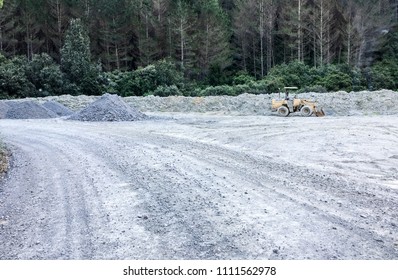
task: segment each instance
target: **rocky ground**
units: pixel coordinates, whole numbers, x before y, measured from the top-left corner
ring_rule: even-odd
[[[203,113],[207,112],[230,115],[272,115],[270,108],[271,99],[279,97],[279,94],[261,95],[243,94],[235,97],[221,96],[199,97],[193,97],[173,96],[164,98],[155,96],[137,97],[128,97],[124,99],[127,103],[143,112],[199,112]],[[325,109],[326,113],[330,116],[375,115],[387,115],[398,114],[397,92],[386,90],[371,92],[367,91],[351,93],[343,92],[321,93],[306,93],[296,95],[300,98],[305,98],[318,101],[319,105]],[[99,97],[85,96],[73,96],[65,95],[56,97],[47,97],[38,101],[53,100],[63,104],[75,111],[82,109]]]
[[[322,96],[307,94],[322,103],[329,115],[323,118],[292,116],[285,118],[270,115],[268,96],[251,96],[198,98],[172,97],[161,99],[157,97],[130,98],[124,99],[150,117],[132,122],[86,122],[67,120],[63,118],[18,120],[0,119],[0,135],[12,154],[11,167],[0,185],[0,259],[398,259],[398,119],[395,92],[381,91],[373,94],[365,92],[356,94],[332,93]],[[43,100],[53,99],[76,111],[95,98],[62,96]]]

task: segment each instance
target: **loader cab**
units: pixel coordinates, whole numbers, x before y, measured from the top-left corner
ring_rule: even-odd
[[[298,87],[284,87],[285,94],[285,98],[283,99],[288,100],[290,100],[289,93],[290,92],[296,90],[298,90]],[[296,96],[293,97],[293,98],[294,99]]]
[[[291,113],[295,111],[295,101],[294,101],[296,96],[292,97],[294,98],[289,97],[289,92],[298,89],[297,87],[286,87],[284,88],[285,92],[285,96],[284,100],[286,101],[286,104],[290,112]]]

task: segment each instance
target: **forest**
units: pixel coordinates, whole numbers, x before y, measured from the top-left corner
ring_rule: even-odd
[[[244,92],[257,93],[266,93],[278,91],[285,86],[298,86],[301,91],[372,90],[383,88],[396,90],[398,86],[397,32],[398,14],[398,0],[158,0],[0,0],[0,98],[6,98],[68,94],[81,94],[96,95],[108,91],[124,96],[153,94],[161,96],[174,95],[236,95]]]

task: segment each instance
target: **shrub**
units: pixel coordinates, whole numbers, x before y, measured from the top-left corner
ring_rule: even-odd
[[[208,87],[208,86],[201,83],[199,83],[196,81],[191,81],[187,80],[179,86],[180,91],[181,91],[184,96],[201,96],[201,91]]]
[[[264,89],[267,93],[271,93],[280,92],[287,83],[286,83],[282,77],[275,76],[271,76],[269,77],[268,77],[260,83]]]
[[[239,95],[241,94],[250,92],[250,86],[245,84],[246,85],[236,85],[232,88],[234,88],[235,95]]]
[[[129,75],[125,75],[120,81],[121,83],[118,87],[122,96],[129,96],[133,95],[140,96],[154,92],[159,86],[169,86],[174,85],[179,86],[183,81],[183,77],[181,73],[177,69],[174,63],[164,60],[162,60],[147,66],[143,68],[139,68],[133,72]]]
[[[55,64],[54,60],[50,56],[46,54],[42,54],[38,55],[34,55],[31,61],[27,64],[26,71],[26,75],[29,81],[35,86],[36,90],[36,96],[55,95],[59,95],[63,93],[66,81],[60,69],[59,65]]]
[[[337,91],[341,90],[350,91],[352,90],[352,78],[349,74],[339,71],[336,69],[332,69],[332,70],[327,72],[324,76],[319,79],[319,85],[320,85],[324,87],[329,91]]]
[[[116,70],[112,72],[105,72],[102,74],[104,91],[109,93],[118,94],[122,96],[132,95],[131,90],[131,88],[132,72],[124,72]]]
[[[369,76],[369,83],[372,90],[385,89],[389,89],[396,90],[398,87],[398,64],[394,61],[390,61],[386,60],[381,62],[377,62],[371,69]]]
[[[271,91],[276,90],[276,86],[282,85],[282,87],[287,86],[296,86],[300,88],[307,86],[312,84],[313,80],[312,72],[310,67],[302,62],[296,61],[287,64],[283,64],[276,66],[270,70],[268,74],[265,78],[265,80],[269,80],[274,82],[275,86]]]
[[[157,74],[156,69],[154,65],[150,65],[146,67],[138,69],[132,73],[132,78],[130,84],[129,83],[131,95],[141,96],[147,93],[154,91],[157,87]]]
[[[9,60],[2,58],[2,62],[0,65],[0,98],[20,98],[35,95],[35,88],[33,84],[27,79],[26,75],[26,71],[27,59],[22,57],[16,57],[11,60]]]
[[[234,77],[233,78],[233,85],[244,85],[254,81],[255,80],[254,77],[246,73],[241,73]]]
[[[162,85],[169,86],[174,85],[179,86],[182,82],[183,84],[183,77],[182,72],[178,70],[176,66],[173,62],[166,60],[159,60],[154,64],[156,71],[157,76],[156,77],[156,81],[157,85]]]

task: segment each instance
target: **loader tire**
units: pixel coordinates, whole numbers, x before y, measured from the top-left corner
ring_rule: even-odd
[[[313,111],[311,107],[307,106],[303,106],[300,111],[301,115],[304,117],[308,117],[312,115],[313,113]]]
[[[288,108],[284,106],[282,106],[278,108],[277,112],[279,116],[287,117],[290,113]]]

